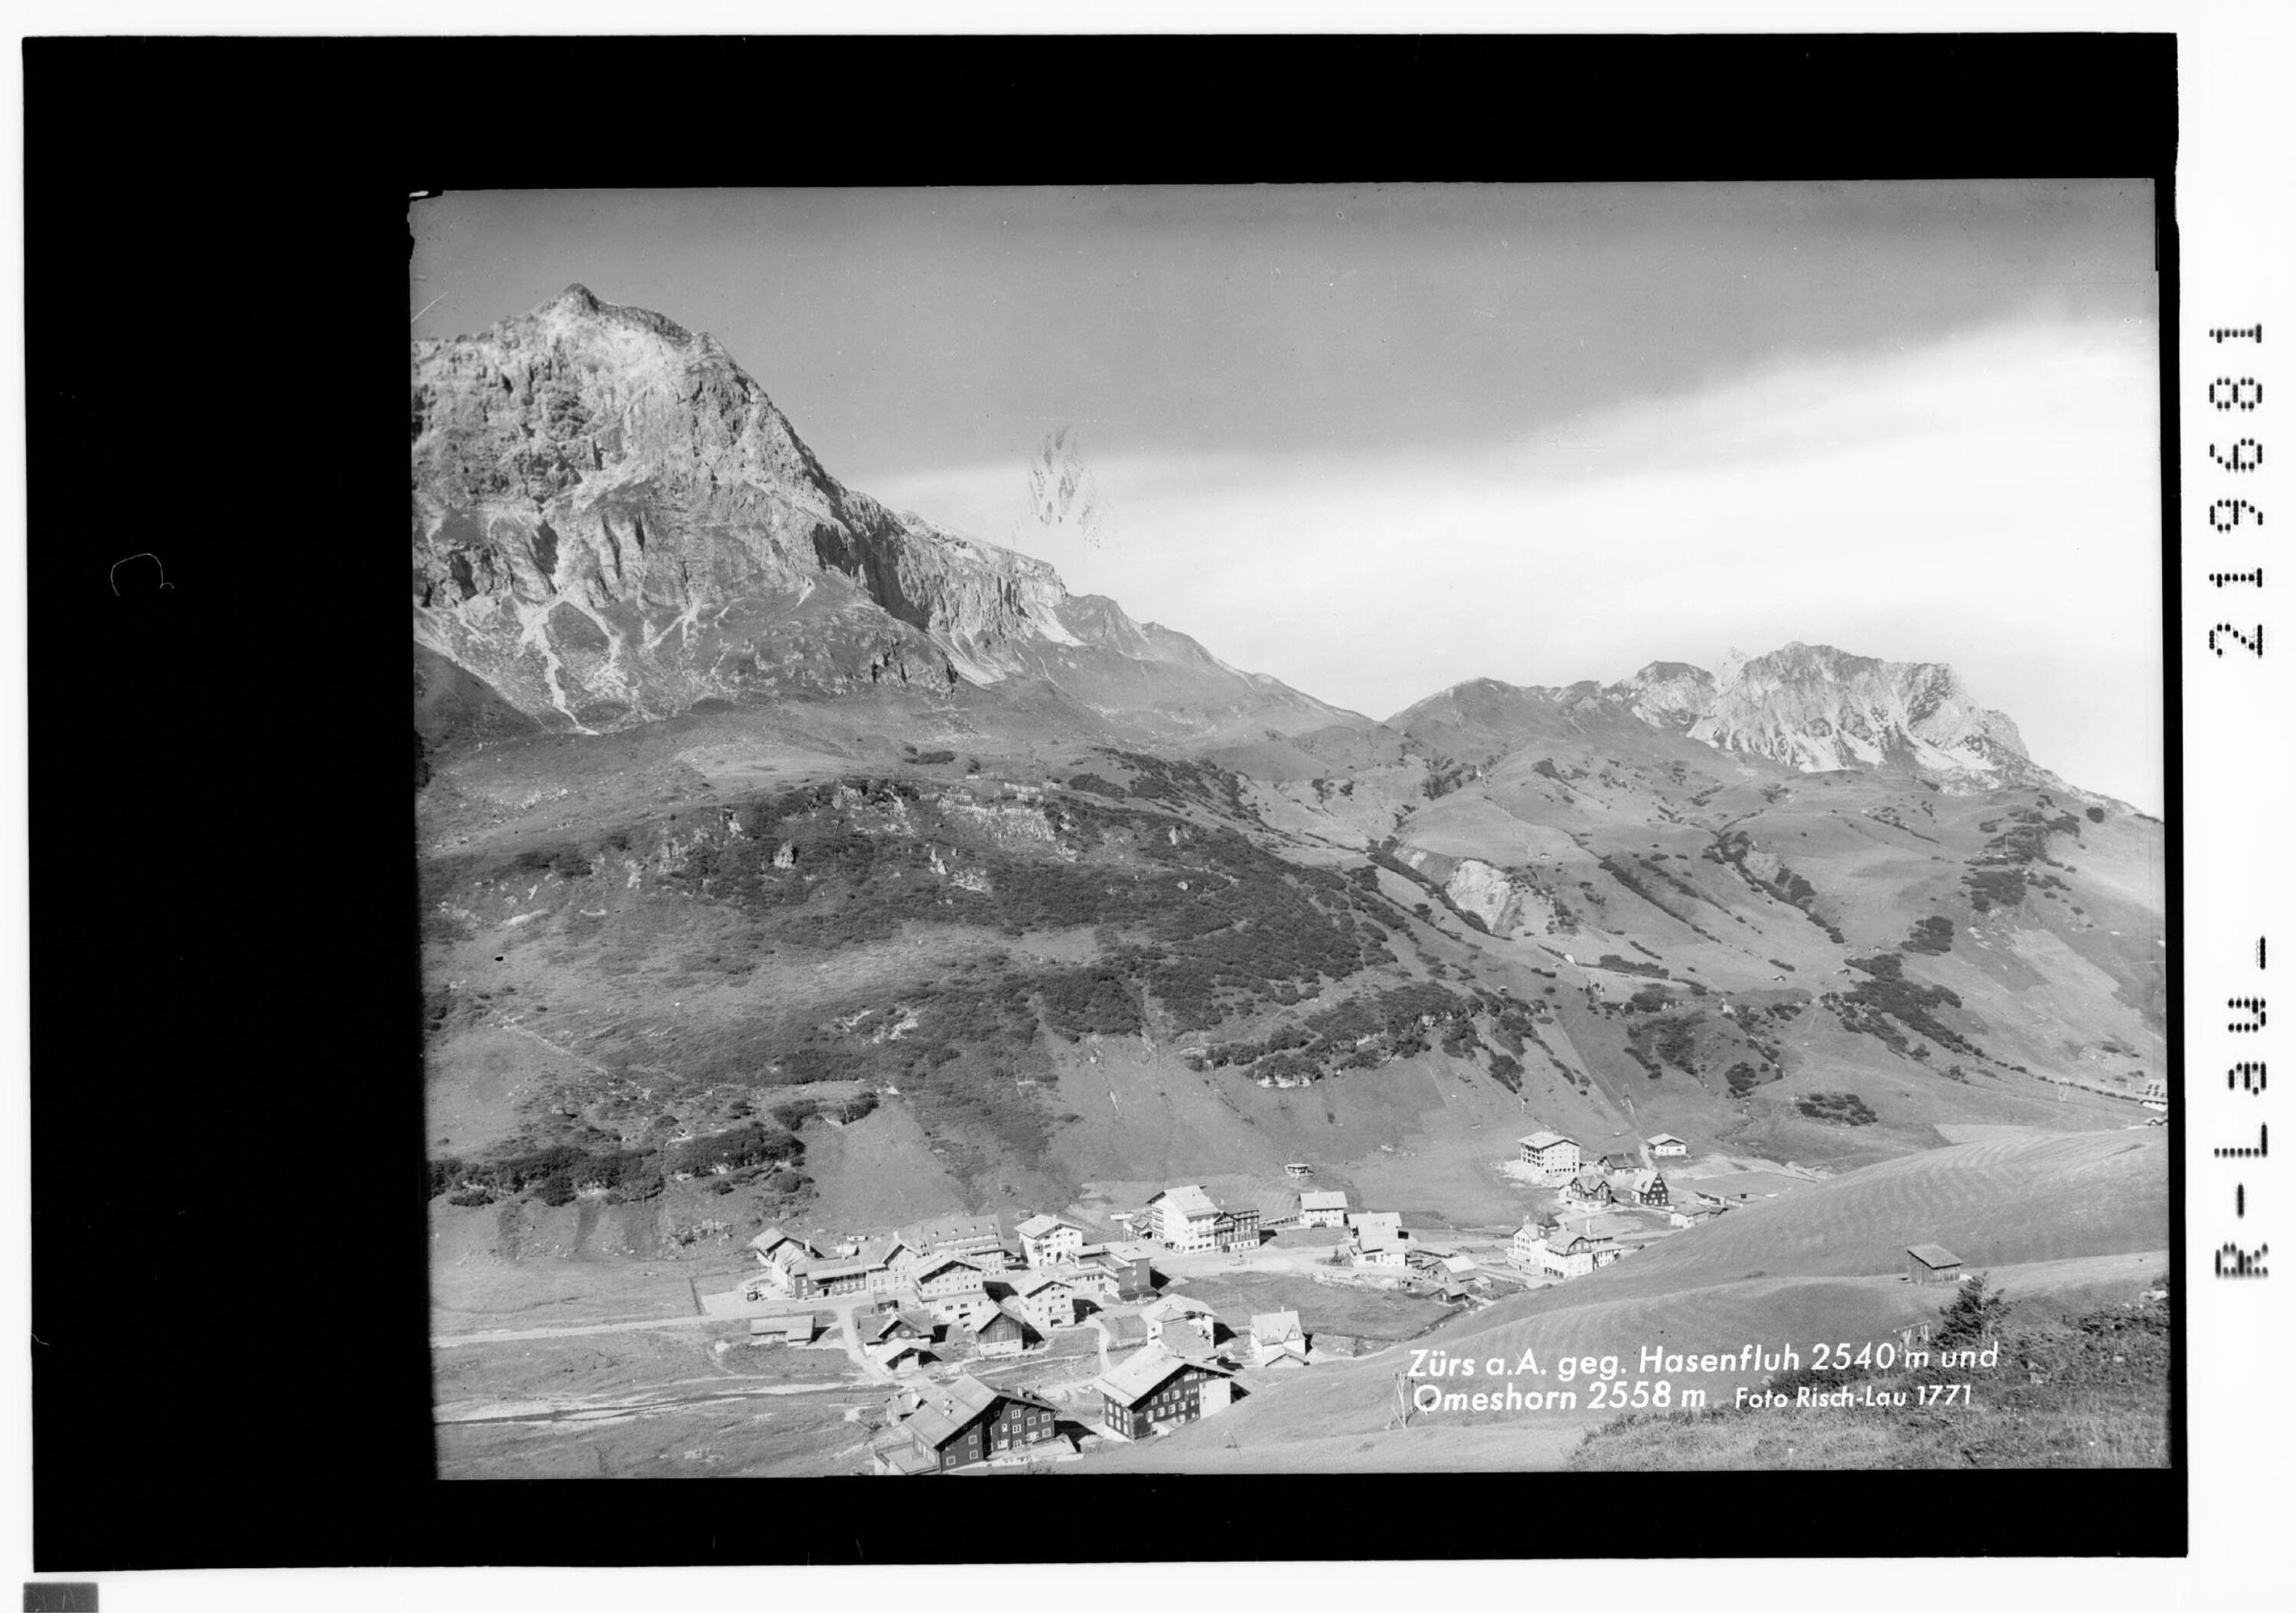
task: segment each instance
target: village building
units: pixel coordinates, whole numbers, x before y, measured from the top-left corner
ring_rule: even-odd
[[[1406,1265],[1412,1248],[1408,1233],[1398,1228],[1392,1231],[1374,1227],[1359,1235],[1353,1245],[1353,1262],[1359,1265],[1398,1268]]]
[[[750,1341],[753,1346],[775,1344],[801,1345],[810,1344],[818,1335],[822,1324],[816,1314],[808,1312],[791,1315],[753,1318],[749,1326]]]
[[[1147,1245],[1133,1240],[1120,1240],[1086,1249],[1082,1263],[1087,1267],[1096,1265],[1107,1271],[1114,1281],[1119,1297],[1134,1298],[1153,1294],[1154,1281],[1151,1250]]]
[[[1057,1413],[1051,1403],[1024,1390],[994,1388],[967,1375],[945,1387],[922,1389],[916,1407],[906,1419],[872,1442],[873,1469],[881,1475],[919,1475],[941,1472],[1003,1456],[1022,1454],[1057,1437]]]
[[[873,1268],[864,1261],[850,1258],[817,1261],[806,1267],[802,1273],[801,1297],[840,1297],[865,1292],[870,1290],[873,1269],[882,1274],[883,1267]]]
[[[1155,1334],[1155,1340],[1163,1349],[1185,1360],[1207,1363],[1215,1363],[1222,1352],[1210,1335],[1211,1330],[1190,1320],[1174,1319],[1165,1322]]]
[[[898,1340],[912,1340],[931,1343],[938,1332],[938,1321],[929,1314],[897,1310],[879,1314],[873,1321],[864,1322],[857,1319],[857,1332],[865,1344],[882,1344]]]
[[[1724,1213],[1724,1207],[1700,1202],[1693,1200],[1689,1206],[1671,1208],[1669,1219],[1669,1226],[1685,1229],[1707,1224]]]
[[[1103,1313],[1094,1319],[1106,1336],[1108,1350],[1111,1353],[1144,1347],[1151,1337],[1149,1326],[1136,1314]]]
[[[1055,1328],[1072,1326],[1078,1319],[1079,1297],[1073,1287],[1049,1273],[1038,1273],[1018,1281],[1006,1305],[1040,1332],[1048,1333]]]
[[[906,1286],[907,1268],[914,1263],[915,1252],[898,1235],[865,1240],[857,1248],[853,1257],[869,1268],[867,1289],[873,1292],[890,1292]]]
[[[1401,1227],[1399,1212],[1360,1212],[1349,1217],[1349,1244],[1357,1265],[1401,1266],[1406,1265],[1414,1247],[1407,1232]]]
[[[1960,1257],[1940,1245],[1926,1243],[1906,1248],[1906,1277],[1917,1284],[1959,1282],[1963,1264]]]
[[[951,1329],[976,1330],[987,1317],[999,1308],[998,1301],[981,1286],[968,1290],[939,1295],[925,1301],[926,1307],[931,1314]]]
[[[1654,1168],[1645,1167],[1612,1174],[1607,1180],[1613,1201],[1663,1208],[1669,1204],[1669,1190],[1662,1174]]]
[[[1559,1225],[1546,1235],[1543,1266],[1548,1274],[1566,1278],[1584,1275],[1597,1268],[1614,1263],[1624,1252],[1612,1238],[1594,1232],[1589,1223],[1574,1231]]]
[[[1259,1228],[1266,1233],[1297,1219],[1300,1208],[1299,1192],[1288,1187],[1270,1185],[1256,1189],[1248,1195],[1249,1207],[1258,1210]]]
[[[1026,1265],[1033,1269],[1072,1264],[1078,1259],[1086,1240],[1083,1229],[1054,1216],[1039,1214],[1021,1222],[1016,1229]]]
[[[1093,1387],[1102,1395],[1105,1427],[1120,1437],[1135,1441],[1225,1409],[1228,1400],[1229,1379],[1224,1369],[1209,1363],[1185,1359],[1152,1344],[1095,1380]]]
[[[1216,1339],[1221,1320],[1214,1310],[1204,1303],[1177,1295],[1168,1295],[1144,1308],[1140,1314],[1141,1320],[1152,1335],[1167,1323],[1177,1321],[1194,1328],[1209,1344]]]
[[[1193,1184],[1164,1190],[1151,1197],[1146,1207],[1156,1238],[1176,1252],[1210,1251],[1216,1247],[1215,1224],[1220,1211],[1201,1186]]]
[[[935,1298],[980,1289],[983,1282],[983,1269],[972,1259],[942,1254],[920,1259],[911,1268],[910,1280],[920,1297],[929,1303]]]
[[[818,1257],[820,1251],[812,1245],[790,1234],[777,1225],[769,1225],[747,1244],[761,1265],[771,1264],[777,1250],[788,1249],[791,1259],[810,1259]]]
[[[811,1259],[791,1246],[785,1246],[776,1250],[763,1267],[743,1284],[743,1300],[750,1303],[797,1297],[799,1285],[797,1274]]]
[[[1214,1246],[1222,1251],[1257,1249],[1260,1241],[1260,1211],[1255,1207],[1223,1208],[1214,1221]]]
[[[1020,1355],[1042,1338],[1031,1328],[1019,1313],[1006,1306],[996,1306],[971,1325],[977,1354],[987,1358]]]
[[[1685,1141],[1671,1134],[1662,1133],[1645,1139],[1653,1158],[1668,1158],[1686,1157],[1689,1147]]]
[[[1320,1227],[1343,1227],[1347,1223],[1349,1212],[1345,1191],[1332,1190],[1310,1191],[1301,1194],[1300,1217],[1303,1225]]]
[[[1579,1146],[1575,1141],[1547,1129],[1518,1139],[1521,1161],[1531,1167],[1541,1183],[1554,1186],[1569,1180],[1579,1170],[1581,1161]]]
[[[1362,1211],[1350,1215],[1348,1223],[1351,1239],[1358,1241],[1366,1236],[1388,1237],[1401,1232],[1400,1213],[1392,1211]]]
[[[975,1264],[983,1270],[1000,1269],[1005,1262],[1002,1234],[993,1216],[953,1216],[919,1223],[900,1230],[898,1235],[904,1243],[922,1256],[952,1255],[975,1258]]]
[[[1283,1167],[1288,1176],[1294,1180],[1303,1179],[1311,1174],[1312,1166],[1305,1162],[1292,1162],[1286,1164]]]
[[[1613,1201],[1614,1196],[1608,1175],[1597,1165],[1585,1165],[1578,1171],[1563,1187],[1564,1196],[1578,1202],[1606,1205]]]
[[[865,1353],[880,1367],[887,1371],[906,1372],[917,1371],[937,1360],[937,1355],[930,1345],[914,1339],[903,1338],[868,1347]]]
[[[1518,1270],[1531,1273],[1545,1272],[1546,1238],[1554,1223],[1542,1221],[1536,1216],[1527,1218],[1513,1235],[1509,1250],[1509,1264]]]
[[[1262,1366],[1279,1364],[1288,1360],[1305,1365],[1308,1351],[1308,1342],[1296,1309],[1254,1314],[1250,1323],[1250,1355],[1255,1364]]]
[[[1119,1284],[1115,1273],[1106,1265],[1095,1262],[1049,1268],[1048,1274],[1067,1284],[1080,1299],[1090,1301],[1095,1306],[1113,1301],[1118,1297]]]

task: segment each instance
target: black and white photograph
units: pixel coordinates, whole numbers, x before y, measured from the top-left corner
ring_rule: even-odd
[[[439,1479],[2167,1469],[2174,1417],[2160,207],[2150,179],[2146,178],[447,190],[410,201],[411,574],[429,1340]]]
[[[2291,898],[2282,524],[2287,21],[2101,9],[1696,16],[1660,4],[1482,20],[1434,0],[1423,14],[1044,14],[470,15],[237,22],[56,16],[21,42],[20,244],[0,274],[21,297],[23,587],[1,592],[26,697],[23,790],[22,1106],[17,1550],[27,1607],[797,1605],[896,1597],[1455,1609],[1593,1595],[1920,1613],[2041,1594],[2104,1609],[2269,1593],[2290,1450],[2269,997]]]

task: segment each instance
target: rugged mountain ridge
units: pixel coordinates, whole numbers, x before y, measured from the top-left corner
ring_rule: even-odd
[[[1806,773],[1898,766],[1982,788],[2039,782],[2049,777],[2032,765],[2014,725],[2005,714],[1979,706],[1955,669],[1941,663],[1887,661],[1796,643],[1760,657],[1726,662],[1702,715],[1689,726],[1690,736],[1720,749],[1767,757]]]
[[[674,715],[711,697],[844,693],[877,684],[940,691],[1045,680],[1119,733],[1159,738],[1239,724],[1281,730],[1361,719],[1220,661],[1185,635],[1129,619],[1112,601],[1070,594],[1050,565],[890,510],[830,475],[763,389],[716,340],[646,310],[606,304],[580,286],[476,335],[416,340],[412,352],[413,606],[415,639],[546,725],[596,732]]]
[[[1586,681],[1561,687],[1515,686],[1484,678],[1456,685],[1388,718],[1389,725],[1431,747],[1450,762],[1485,763],[1541,739],[1581,733],[1623,718],[1726,752],[1762,758],[1801,773],[1875,771],[1907,775],[1954,794],[2035,785],[2098,801],[2032,763],[2012,719],[1978,703],[1957,672],[1945,663],[1888,661],[1799,642],[1750,659],[1734,652],[1717,674],[1682,662],[1655,662],[1609,686]]]

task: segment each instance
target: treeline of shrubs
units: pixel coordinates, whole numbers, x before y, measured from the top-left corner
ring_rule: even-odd
[[[1804,1117],[1827,1123],[1857,1126],[1875,1124],[1879,1118],[1857,1094],[1847,1092],[1811,1092],[1796,1100],[1796,1108]]]
[[[1983,1058],[1982,1051],[1935,1018],[1934,1009],[1961,1007],[1959,995],[1943,986],[1925,986],[1904,978],[1902,959],[1892,953],[1872,957],[1847,959],[1848,964],[1869,976],[1848,991],[1828,998],[1846,1028],[1876,1036],[1897,1052],[1906,1052],[1909,1044],[1885,1021],[1894,1022],[1952,1051]],[[1913,1049],[1910,1057],[1926,1057],[1926,1049]]]
[[[573,1143],[554,1144],[476,1162],[450,1156],[428,1162],[428,1197],[448,1195],[450,1203],[469,1208],[529,1191],[544,1204],[554,1207],[570,1202],[581,1190],[603,1189],[617,1201],[640,1200],[659,1195],[671,1174],[709,1175],[795,1161],[802,1157],[803,1144],[790,1130],[755,1122],[664,1148],[587,1149]]]
[[[1818,914],[1816,906],[1818,894],[1811,882],[1780,861],[1776,876],[1767,880],[1747,866],[1746,858],[1752,847],[1751,837],[1741,830],[1720,835],[1700,854],[1706,860],[1732,868],[1749,884],[1800,910],[1837,945],[1844,944],[1845,937],[1836,926]]]
[[[1951,952],[1955,937],[1955,926],[1950,919],[1941,916],[1931,916],[1917,921],[1899,946],[1902,951],[1934,955],[1942,954]]]
[[[1335,1071],[1371,1069],[1439,1046],[1447,1056],[1468,1060],[1488,1052],[1492,1074],[1512,1090],[1519,1089],[1522,1069],[1519,1056],[1529,1044],[1545,1045],[1538,1035],[1538,1011],[1509,996],[1460,992],[1431,982],[1417,982],[1364,993],[1299,1020],[1288,1020],[1257,1040],[1214,1044],[1189,1054],[1190,1066],[1200,1070],[1239,1067],[1253,1078],[1316,1079]],[[1487,1048],[1480,1027],[1486,1025],[1505,1052]]]
[[[1101,752],[1133,774],[1128,794],[1139,799],[1178,804],[1193,802],[1241,817],[1249,815],[1239,775],[1209,762],[1169,759],[1118,749],[1103,749]]]
[[[662,1173],[650,1150],[587,1150],[571,1144],[557,1144],[482,1162],[467,1162],[453,1157],[429,1161],[429,1197],[453,1192],[452,1203],[467,1206],[530,1190],[546,1205],[570,1203],[578,1189],[597,1186],[631,1197],[650,1197],[662,1189]]]

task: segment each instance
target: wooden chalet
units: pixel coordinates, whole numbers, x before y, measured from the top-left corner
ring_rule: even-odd
[[[1130,1441],[1146,1437],[1160,1430],[1180,1426],[1222,1409],[1227,1404],[1229,1373],[1214,1363],[1185,1359],[1153,1344],[1117,1364],[1093,1382],[1103,1397],[1104,1422],[1111,1431]]]
[[[919,1475],[937,1473],[1028,1450],[1057,1437],[1056,1410],[1048,1401],[1021,1389],[994,1388],[967,1375],[945,1387],[922,1389],[917,1409],[872,1443],[873,1470],[882,1475]]]
[[[1964,1262],[1960,1257],[1940,1245],[1925,1243],[1906,1248],[1906,1277],[1914,1282],[1926,1284],[1956,1282],[1960,1280]]]
[[[986,1357],[1013,1355],[1025,1352],[1032,1343],[1041,1342],[1041,1336],[1013,1309],[999,1306],[975,1324],[972,1332],[977,1354]]]

